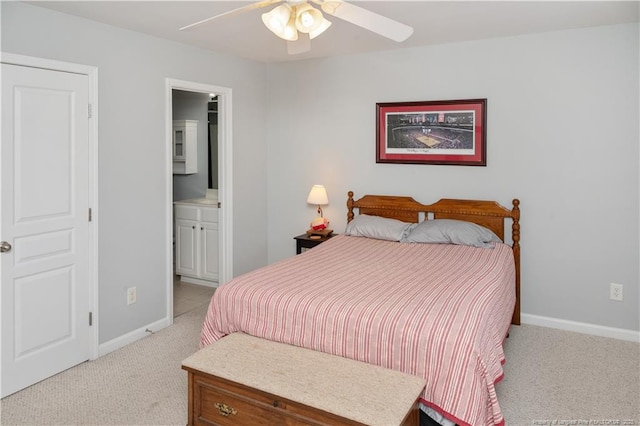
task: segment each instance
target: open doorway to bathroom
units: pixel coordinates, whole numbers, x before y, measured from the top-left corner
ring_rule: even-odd
[[[167,315],[172,318],[209,302],[211,296],[219,284],[226,282],[232,276],[231,217],[231,90],[197,83],[167,79],[167,139],[170,150],[171,165],[168,169],[169,198],[168,230],[171,252],[168,256],[168,267]]]
[[[218,285],[218,266],[219,262],[218,233],[219,220],[217,212],[218,192],[218,95],[214,93],[204,93],[172,89],[172,126],[174,227],[173,292],[173,314],[174,318],[207,303]]]

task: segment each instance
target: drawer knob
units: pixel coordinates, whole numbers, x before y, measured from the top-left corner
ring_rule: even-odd
[[[237,414],[237,410],[232,407],[227,405],[228,404],[220,403],[216,403],[215,406],[218,410],[221,415],[225,417],[227,417],[232,414],[232,415],[236,415]]]
[[[274,400],[272,404],[274,406],[272,407],[277,407],[279,406],[279,402],[276,400]]]

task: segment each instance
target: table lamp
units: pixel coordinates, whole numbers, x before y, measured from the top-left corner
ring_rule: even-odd
[[[324,205],[328,205],[328,198],[326,190],[323,185],[313,185],[307,199],[307,203],[317,206],[317,211],[319,216],[314,219],[310,224],[310,228],[306,233],[312,236],[327,236],[331,234],[332,230],[328,229],[329,221],[325,218],[324,218],[321,206]]]

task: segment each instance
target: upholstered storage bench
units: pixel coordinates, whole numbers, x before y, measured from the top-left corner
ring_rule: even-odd
[[[422,378],[396,371],[320,352],[258,338],[241,333],[233,333],[202,349],[183,361],[182,366],[188,373],[188,425],[195,425],[341,425],[419,425],[418,398],[426,384]]]

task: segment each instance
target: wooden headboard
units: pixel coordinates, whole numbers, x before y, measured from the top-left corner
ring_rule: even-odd
[[[349,190],[347,204],[348,210],[347,223],[354,219],[354,209],[358,209],[358,213],[396,219],[408,222],[417,223],[421,220],[438,219],[449,219],[462,220],[475,223],[491,230],[504,241],[505,237],[505,221],[511,218],[511,236],[515,267],[516,303],[512,319],[512,324],[520,325],[520,220],[519,199],[512,200],[513,208],[509,209],[494,201],[450,199],[442,199],[433,204],[426,205],[418,202],[410,197],[378,195],[366,195],[355,201],[353,197],[353,192]]]

